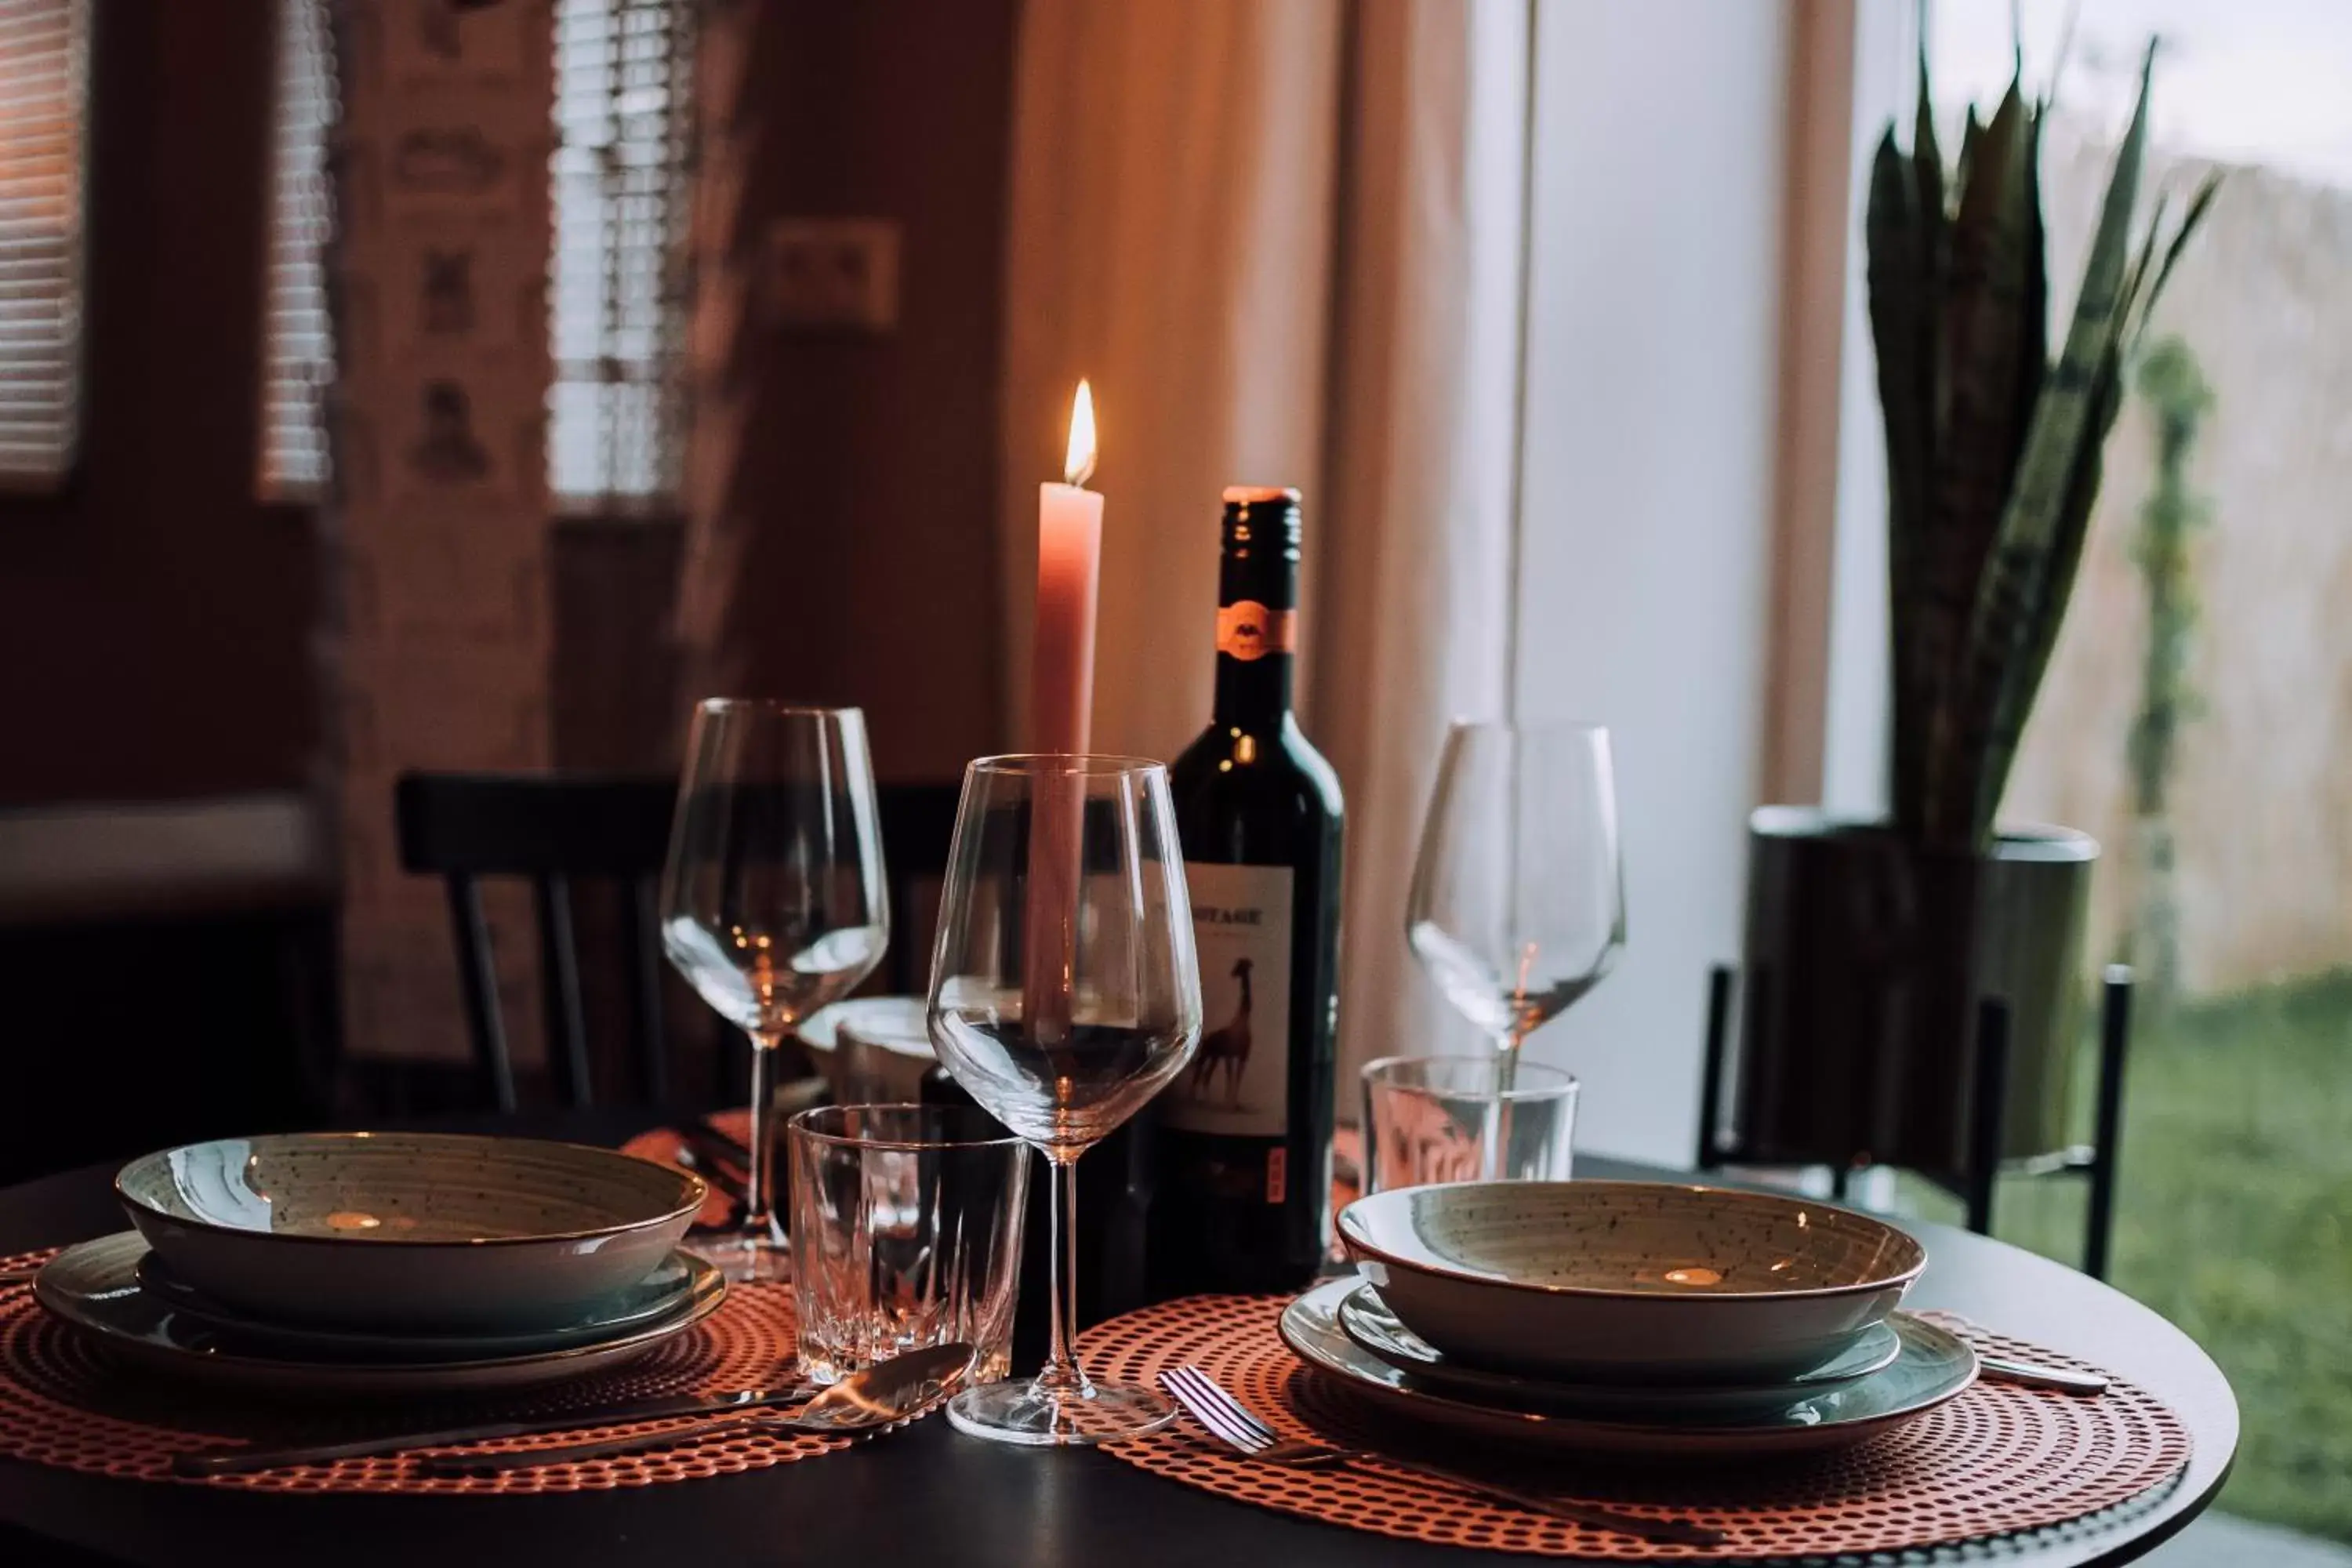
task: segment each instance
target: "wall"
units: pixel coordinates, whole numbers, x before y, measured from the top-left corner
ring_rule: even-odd
[[[266,149],[272,88],[270,5],[213,3],[93,6],[84,447],[79,470],[59,497],[0,502],[0,804],[197,794],[298,785],[316,731],[305,639],[316,601],[314,548],[305,515],[261,506],[254,491]]]
[[[2337,327],[2352,287],[2352,195],[2253,169],[2233,170],[2170,285],[2152,331],[2180,334],[2197,356],[2215,398],[2190,463],[2190,487],[2212,505],[2212,525],[2190,545],[2200,618],[2192,632],[2188,678],[2201,707],[2182,727],[2172,788],[2184,985],[2210,991],[2352,963],[2352,528],[2347,528],[2343,475],[2352,453],[2352,349]],[[2146,635],[2145,585],[2130,551],[2156,469],[2151,418],[2136,395],[2126,405],[2106,452],[2105,474],[2075,593],[2004,805],[2005,815],[2068,823],[2099,838],[2108,857],[2095,883],[2093,958],[2107,955],[2124,918],[2131,836],[2126,742],[2138,703]],[[2053,296],[2069,307],[2112,152],[2074,127],[2055,125],[2043,164],[2053,237]],[[2186,191],[2198,170],[2158,159],[2143,191]]]
[[[756,694],[866,708],[878,772],[886,778],[956,777],[968,758],[1003,744],[994,531],[1005,179],[1015,0],[898,0],[853,6],[819,0],[761,0],[739,42],[746,77],[710,196],[723,208],[700,215],[707,266],[750,286],[765,227],[780,216],[879,216],[902,225],[898,326],[887,336],[781,333],[760,323],[755,298],[717,290],[743,308],[744,325],[718,362],[696,459],[698,489],[723,538],[699,580],[717,600],[725,681]]]

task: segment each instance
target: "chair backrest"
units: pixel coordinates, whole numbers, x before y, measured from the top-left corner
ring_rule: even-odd
[[[641,776],[408,773],[397,780],[394,811],[404,868],[445,879],[467,1026],[487,1102],[504,1111],[516,1106],[515,1077],[497,996],[495,958],[479,889],[482,878],[521,877],[532,883],[539,936],[546,1048],[559,1093],[572,1106],[587,1106],[593,1098],[573,901],[574,882],[585,879],[618,884],[632,1058],[638,1091],[649,1104],[667,1101],[670,1089],[661,1000],[662,963],[656,899],[676,794],[674,779]],[[886,973],[895,990],[917,989],[927,967],[928,951],[912,921],[944,871],[959,795],[957,784],[882,785],[877,802],[896,926]]]

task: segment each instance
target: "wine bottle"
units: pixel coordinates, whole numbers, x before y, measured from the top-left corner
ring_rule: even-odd
[[[1224,491],[1213,721],[1171,766],[1171,785],[1191,895],[1203,1001],[1203,1035],[1193,1059],[1156,1101],[1152,1193],[1146,1254],[1153,1295],[1295,1289],[1311,1279],[1323,1255],[1328,1205],[1344,808],[1336,774],[1302,732],[1292,709],[1301,509],[1296,489],[1236,488]]]

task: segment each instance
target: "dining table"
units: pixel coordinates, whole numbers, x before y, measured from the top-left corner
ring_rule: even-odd
[[[1208,1495],[1094,1451],[1021,1448],[963,1436],[938,1418],[814,1462],[664,1485],[534,1496],[311,1495],[131,1480],[0,1459],[0,1564],[310,1565],[594,1564],[971,1564],[1026,1568],[1282,1563],[1286,1568],[1464,1568],[1528,1559],[1359,1532]],[[2240,1436],[2238,1407],[2221,1371],[2185,1332],[2120,1291],[2073,1269],[2002,1242],[1937,1224],[1916,1224],[1930,1259],[1907,1304],[1946,1310],[2116,1372],[2166,1402],[2194,1443],[2185,1471],[2154,1501],[2098,1519],[1888,1561],[1999,1563],[2030,1568],[2127,1563],[2153,1549],[2206,1509],[2228,1475]],[[124,1228],[109,1162],[0,1189],[0,1254],[71,1243]],[[660,1122],[653,1112],[609,1110],[548,1113],[499,1122],[505,1131],[614,1146]],[[1578,1160],[1578,1175],[1689,1180],[1688,1173],[1588,1155]]]

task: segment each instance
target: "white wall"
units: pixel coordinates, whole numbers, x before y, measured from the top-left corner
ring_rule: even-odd
[[[1615,730],[1628,887],[1629,945],[1613,976],[1529,1046],[1585,1079],[1579,1144],[1592,1152],[1687,1160],[1693,1142],[1708,965],[1738,958],[1746,826],[1759,775],[1769,597],[1788,21],[1784,2],[1548,0],[1538,9],[1538,112],[1517,684],[1522,719],[1591,717]]]

